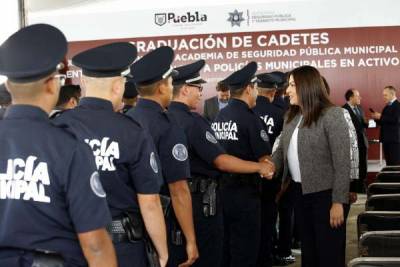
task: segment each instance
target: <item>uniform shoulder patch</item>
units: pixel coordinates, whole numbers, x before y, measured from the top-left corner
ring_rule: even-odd
[[[183,161],[187,160],[188,157],[188,153],[187,149],[185,145],[179,143],[174,146],[172,150],[172,154],[175,159],[179,161]]]
[[[97,196],[102,198],[106,197],[106,194],[104,190],[100,180],[99,173],[96,171],[91,175],[90,180],[90,185],[92,190]]]
[[[269,141],[268,135],[265,130],[262,129],[260,132],[260,136],[262,139],[262,140],[266,142]]]
[[[211,132],[207,131],[206,132],[206,139],[210,142],[214,144],[217,144],[218,142],[215,137]]]
[[[158,170],[158,165],[156,159],[155,153],[153,152],[151,152],[150,157],[150,165],[152,169],[155,172],[153,173],[158,173],[159,169]]]

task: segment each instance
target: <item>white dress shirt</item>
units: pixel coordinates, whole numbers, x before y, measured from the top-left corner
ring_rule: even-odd
[[[299,126],[302,121],[302,115],[293,133],[289,144],[288,151],[288,157],[287,155],[288,160],[288,164],[289,168],[292,178],[295,182],[301,183],[301,176],[299,163],[298,152],[298,134]]]

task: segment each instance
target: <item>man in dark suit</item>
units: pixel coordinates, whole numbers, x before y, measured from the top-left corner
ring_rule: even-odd
[[[367,174],[367,161],[368,153],[367,155],[368,145],[368,140],[366,134],[366,128],[368,128],[368,124],[363,111],[360,105],[361,103],[361,97],[359,91],[351,88],[347,90],[345,94],[345,98],[347,102],[343,107],[345,109],[349,112],[352,122],[356,131],[357,137],[358,148],[359,156],[359,178],[352,187],[353,190],[349,190],[352,192],[360,192],[360,193],[364,191],[364,184]]]
[[[374,112],[373,111],[372,116],[376,121],[379,126],[380,124],[380,140],[383,145],[384,154],[386,162],[386,165],[400,165],[400,103],[396,97],[396,89],[392,86],[386,86],[383,91],[383,96],[384,100],[387,105],[383,109],[382,113]]]
[[[230,96],[230,92],[227,86],[220,82],[217,85],[216,89],[217,91],[217,95],[213,97],[206,100],[205,99],[203,115],[208,121],[213,122],[220,110],[228,105],[228,103]]]

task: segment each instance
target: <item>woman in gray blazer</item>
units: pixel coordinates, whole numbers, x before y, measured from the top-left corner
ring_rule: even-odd
[[[303,66],[293,70],[289,76],[289,85],[287,92],[290,98],[290,105],[277,149],[273,154],[273,159],[276,166],[276,176],[282,179],[283,184],[289,184],[288,189],[296,192],[299,200],[295,210],[295,215],[300,219],[302,250],[302,267],[345,267],[345,217],[343,205],[348,203],[351,164],[350,163],[350,146],[349,127],[346,121],[343,110],[331,103],[318,70],[310,66]]]

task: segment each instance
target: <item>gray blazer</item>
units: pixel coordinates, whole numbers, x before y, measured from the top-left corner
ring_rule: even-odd
[[[321,115],[317,123],[313,123],[309,128],[305,127],[301,124],[298,133],[298,152],[303,194],[312,193],[332,189],[332,201],[340,203],[348,203],[351,165],[350,160],[350,143],[349,128],[344,115],[343,109],[338,107],[332,107],[324,111]],[[273,160],[276,166],[276,176],[285,182],[288,178],[288,167],[287,156],[289,144],[293,133],[300,119],[299,114],[289,123],[285,122],[281,136],[277,147],[273,154]]]
[[[203,115],[209,122],[213,122],[219,112],[219,107],[218,100],[217,96],[215,96],[204,101],[204,110]]]

